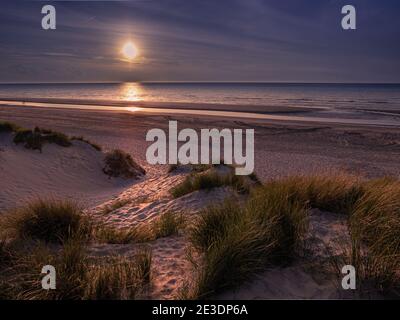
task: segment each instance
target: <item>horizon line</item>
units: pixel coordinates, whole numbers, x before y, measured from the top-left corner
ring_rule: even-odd
[[[212,84],[276,84],[292,84],[296,85],[301,84],[308,85],[325,85],[323,84],[330,85],[400,85],[400,82],[322,82],[308,81],[304,82],[298,81],[196,81],[191,80],[187,81],[83,81],[51,82],[0,82],[0,85],[47,85],[52,84],[56,85],[69,84],[124,84],[128,83],[145,84]]]

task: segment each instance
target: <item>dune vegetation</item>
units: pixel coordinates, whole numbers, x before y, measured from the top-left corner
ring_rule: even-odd
[[[187,176],[181,183],[170,190],[170,192],[175,199],[198,190],[204,190],[208,191],[215,188],[226,186],[230,186],[240,194],[248,194],[253,185],[260,183],[253,174],[251,177],[235,175],[232,167],[224,165],[220,166],[226,169],[226,172],[219,172],[217,167],[212,167],[204,171],[198,171]]]
[[[176,235],[185,227],[185,221],[182,214],[171,212],[167,212],[145,225],[139,225],[134,227],[120,228],[119,229],[105,225],[98,225],[94,230],[94,237],[97,241],[113,244],[144,243],[161,238]]]
[[[248,188],[242,196],[228,199],[223,203],[205,208],[188,222],[180,212],[167,212],[148,223],[119,229],[93,220],[72,202],[39,200],[0,216],[0,299],[134,299],[142,297],[146,287],[151,279],[150,273],[152,256],[146,244],[157,239],[182,234],[188,242],[188,257],[193,265],[192,275],[181,289],[182,298],[193,299],[203,299],[215,297],[218,293],[235,288],[267,269],[291,265],[304,247],[311,209],[319,209],[326,214],[337,213],[346,217],[351,243],[342,256],[333,256],[327,264],[339,276],[341,267],[346,264],[354,265],[357,273],[357,291],[360,297],[368,297],[372,291],[384,297],[400,297],[400,181],[392,178],[369,180],[347,175],[296,176],[270,181],[263,184],[248,182],[254,180],[245,177]],[[176,195],[223,186],[235,186],[236,182],[228,170],[211,169],[190,175],[179,187]],[[136,255],[131,258],[117,256],[93,257],[88,254],[90,243],[133,244],[139,248]],[[39,267],[48,264],[56,266],[59,278],[62,283],[55,292],[41,290]]]
[[[47,143],[53,143],[63,147],[68,147],[72,145],[71,141],[65,134],[58,132],[50,130],[42,129],[35,126],[34,130],[19,128],[15,133],[13,141],[17,144],[23,144],[25,148],[30,149],[37,150],[41,151],[44,144]]]
[[[79,141],[87,144],[99,152],[102,152],[102,147],[99,145],[81,136],[74,136],[70,137],[63,133],[47,129],[36,127],[33,130],[24,128],[10,122],[0,122],[0,133],[12,133],[13,142],[18,145],[22,144],[25,148],[42,152],[43,146],[48,143],[57,145],[63,147],[71,147],[74,141]],[[130,154],[118,149],[115,149],[104,154],[104,165],[102,169],[105,174],[111,177],[119,177],[127,179],[133,178],[137,178],[145,174],[147,172],[141,166],[134,161]]]
[[[0,121],[0,133],[3,132],[14,132],[18,130],[19,128],[20,127],[15,124],[10,122],[4,121]]]
[[[111,256],[98,258],[90,257],[87,253],[87,246],[90,241],[97,241],[96,236],[97,225],[84,216],[75,204],[68,202],[38,200],[26,206],[1,217],[0,228],[0,299],[134,299],[142,296],[144,288],[150,282],[151,252],[145,247],[139,249],[133,258],[129,258],[118,256]],[[43,276],[40,271],[44,265],[53,265],[57,271],[57,290],[43,290],[41,286],[41,280]]]
[[[333,176],[300,176],[272,181],[251,191],[250,195],[246,201],[231,200],[219,206],[210,207],[201,212],[198,219],[191,229],[189,239],[194,250],[201,257],[200,262],[196,259],[191,259],[195,267],[195,277],[187,284],[183,298],[204,298],[211,297],[221,291],[238,286],[259,272],[273,266],[290,263],[296,254],[296,248],[302,247],[302,239],[307,229],[307,217],[311,208],[318,208],[325,211],[344,214],[348,219],[349,230],[352,240],[352,246],[348,251],[344,262],[332,260],[333,265],[351,264],[356,268],[358,289],[361,296],[373,287],[378,294],[399,296],[400,280],[400,181],[392,179],[364,180],[351,176],[337,175]]]
[[[71,202],[66,202],[50,200],[39,200],[28,204],[24,207],[16,209],[12,213],[5,216],[2,222],[3,226],[13,237],[21,239],[31,239],[41,241],[48,243],[62,243],[72,238],[85,238],[89,236],[91,226],[89,220],[81,214],[80,208]]]
[[[107,153],[105,157],[105,165],[103,169],[104,173],[112,177],[137,178],[145,174],[146,172],[142,167],[135,162],[129,154],[119,149],[115,149]]]
[[[33,130],[21,127],[13,123],[5,121],[0,121],[0,133],[4,132],[13,134],[13,142],[16,144],[23,144],[25,148],[35,150],[41,151],[44,144],[48,143],[52,143],[64,147],[68,147],[72,145],[72,141],[76,140],[84,142],[92,146],[95,150],[100,151],[102,150],[101,146],[81,136],[75,136],[69,137],[63,133],[48,129],[36,127]]]

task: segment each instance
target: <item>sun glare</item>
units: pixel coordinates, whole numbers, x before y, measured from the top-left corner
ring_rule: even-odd
[[[126,59],[131,60],[135,59],[137,57],[138,53],[138,51],[136,47],[131,41],[125,43],[122,49],[122,53]]]
[[[124,84],[121,91],[121,96],[122,100],[127,101],[140,101],[141,99],[141,89],[139,84],[135,83],[124,83]]]

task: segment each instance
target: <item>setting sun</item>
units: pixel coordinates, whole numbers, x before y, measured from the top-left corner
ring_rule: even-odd
[[[122,53],[126,59],[131,60],[135,59],[137,57],[138,53],[138,51],[136,47],[131,41],[125,43],[122,49]]]

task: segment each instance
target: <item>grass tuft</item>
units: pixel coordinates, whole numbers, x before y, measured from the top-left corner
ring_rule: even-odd
[[[374,290],[385,295],[399,296],[400,280],[400,181],[387,178],[368,181],[363,181],[352,176],[338,175],[327,176],[293,177],[270,182],[261,187],[252,190],[248,199],[242,206],[233,200],[221,206],[207,208],[200,216],[190,233],[190,241],[195,252],[199,253],[201,260],[195,280],[186,292],[186,297],[202,298],[211,296],[221,290],[237,286],[267,265],[287,263],[295,256],[296,248],[301,245],[303,236],[307,228],[307,208],[311,207],[348,215],[352,242],[346,263],[354,265],[357,271],[359,292]]]
[[[178,232],[184,225],[184,219],[182,214],[176,214],[171,212],[167,212],[147,225],[140,225],[132,227],[122,228],[118,229],[114,227],[103,225],[98,226],[94,228],[94,238],[99,241],[114,244],[142,243],[152,241],[162,237],[166,237],[178,234]]]
[[[366,183],[363,196],[358,200],[350,217],[350,228],[353,241],[352,254],[352,263],[356,267],[359,283],[360,285],[372,283],[374,287],[384,294],[397,291],[400,296],[400,182],[395,180],[386,178],[372,181]]]
[[[14,132],[20,129],[16,124],[9,122],[5,121],[1,121],[0,124],[0,133],[5,132]]]
[[[137,253],[133,260],[129,260],[123,257],[114,257],[102,263],[93,267],[88,274],[87,286],[84,295],[84,299],[97,300],[115,300],[136,299],[142,292],[144,285],[150,282],[151,253],[148,249],[143,249]]]
[[[112,177],[134,178],[138,178],[139,176],[143,175],[147,172],[134,161],[130,155],[122,150],[117,149],[107,153],[104,160],[105,166],[103,169],[104,173]]]
[[[43,145],[46,143],[53,143],[63,147],[68,147],[72,145],[71,141],[66,135],[62,133],[50,130],[42,129],[37,127],[33,130],[20,128],[15,131],[15,135],[13,141],[17,144],[24,144],[24,147],[29,149],[36,150],[42,150]]]
[[[34,133],[39,134],[41,138],[44,142],[53,143],[63,147],[68,147],[72,145],[71,141],[68,136],[62,133],[46,129],[42,129],[38,127],[35,127],[34,132]]]
[[[96,228],[95,227],[94,236],[95,239],[101,242],[105,242],[111,244],[118,244],[141,243],[146,242],[154,240],[154,235],[149,227],[140,226],[124,228],[119,229],[112,227],[103,225]]]
[[[43,143],[43,139],[41,139],[41,135],[40,134],[28,129],[20,129],[16,131],[16,132],[13,140],[15,144],[24,144],[24,147],[28,149],[37,150],[42,150]]]
[[[172,212],[168,212],[166,213],[165,213],[153,223],[152,227],[153,233],[155,238],[168,237],[168,236],[177,235],[181,227],[182,228],[184,224],[184,219],[182,214],[177,214]]]
[[[262,192],[254,194],[245,206],[241,206],[233,200],[228,201],[221,206],[207,208],[200,216],[199,220],[192,229],[190,235],[191,244],[202,256],[202,265],[192,286],[188,293],[187,298],[206,298],[222,290],[234,287],[251,278],[254,274],[263,270],[268,264],[277,263],[285,263],[290,260],[296,247],[306,229],[306,208],[300,204],[287,201],[287,195],[277,192],[267,200]]]
[[[13,253],[12,262],[10,267],[2,271],[0,278],[1,298],[6,299],[41,300],[59,300],[63,299],[70,300],[93,299],[103,300],[108,299],[135,299],[142,292],[145,285],[150,282],[151,252],[147,249],[142,249],[131,259],[120,257],[110,257],[106,259],[90,260],[81,242],[71,240],[63,244],[62,249],[52,249],[40,244],[36,247]],[[57,271],[56,290],[42,290],[41,281],[43,276],[40,271],[44,265],[53,265]]]
[[[81,243],[76,241],[69,241],[64,244],[63,249],[55,251],[44,245],[40,244],[33,248],[25,248],[25,250],[13,253],[12,262],[11,267],[5,270],[2,275],[8,285],[4,289],[5,299],[39,300],[56,299],[80,299],[83,295],[83,283],[85,279],[86,267],[86,258],[84,249]],[[44,275],[40,273],[44,265],[51,265],[55,267],[57,274],[56,282],[57,290],[42,290],[41,281]]]
[[[98,151],[102,151],[101,146],[88,140],[81,136],[74,136],[70,138],[66,135],[60,132],[55,131],[47,129],[36,127],[33,130],[22,128],[13,123],[7,122],[0,122],[0,132],[13,132],[15,133],[13,141],[17,144],[24,144],[25,148],[36,150],[42,150],[43,145],[46,143],[53,143],[63,147],[67,147],[71,146],[73,140],[78,140],[86,143],[90,145]]]
[[[237,192],[241,194],[245,194],[249,193],[251,188],[253,184],[248,177],[235,175],[233,171],[230,168],[228,173],[221,173],[214,169],[212,169],[204,173],[198,174],[193,174],[186,177],[184,181],[170,190],[170,192],[175,199],[198,190],[206,190],[208,191],[214,188],[225,186],[230,186],[234,188]]]
[[[89,235],[90,225],[88,220],[82,216],[80,209],[74,204],[66,201],[45,200],[37,200],[20,209],[10,213],[5,220],[6,228],[10,229],[17,238],[38,240],[46,242],[61,243],[71,238],[85,238]]]
[[[289,195],[292,200],[299,201],[305,203],[312,207],[327,211],[346,214],[350,214],[356,202],[363,194],[363,185],[358,177],[341,174],[336,175],[295,176],[270,182],[265,185],[265,191],[270,188],[274,189],[278,186],[285,189],[285,192]]]
[[[46,201],[41,200],[32,203],[5,217],[2,217],[0,235],[0,299],[48,300],[53,299],[137,299],[151,279],[150,274],[152,258],[151,251],[145,248],[138,251],[133,258],[114,257],[103,259],[87,256],[85,245],[90,237],[97,236],[95,226],[82,216],[78,207],[68,202]],[[43,290],[41,283],[43,276],[40,271],[44,265],[53,265],[57,271],[56,290]],[[135,234],[136,241],[139,234]],[[129,237],[133,237],[132,231]]]

